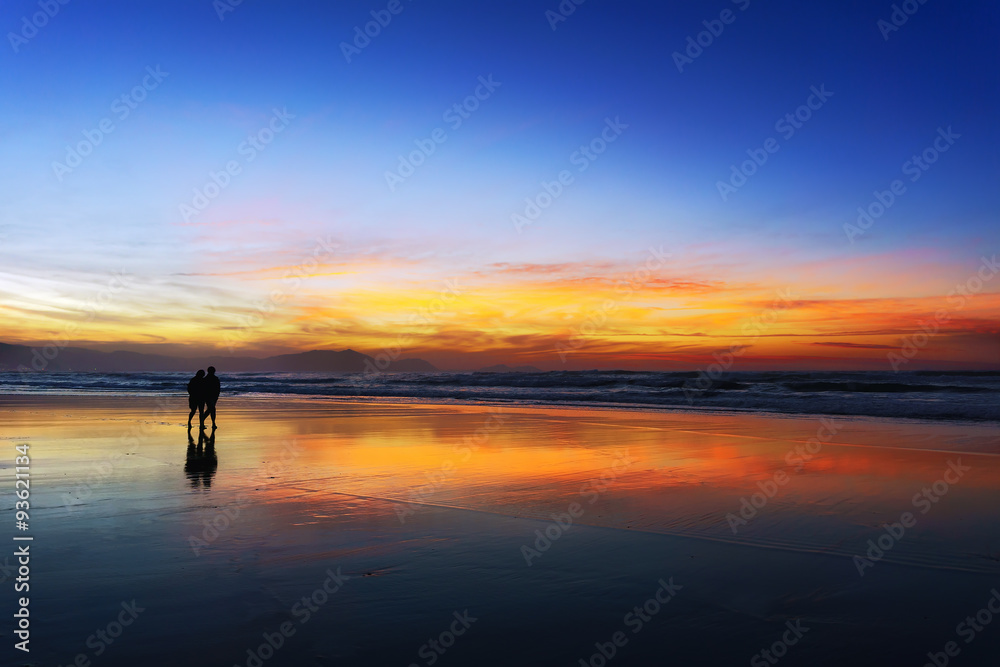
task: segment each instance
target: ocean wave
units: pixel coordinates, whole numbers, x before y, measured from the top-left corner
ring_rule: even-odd
[[[498,401],[528,404],[560,404],[626,406],[672,410],[723,410],[945,420],[1000,421],[1000,373],[938,372],[934,373],[824,372],[735,372],[710,383],[698,383],[696,373],[613,371],[558,371],[531,373],[395,373],[382,375],[305,373],[235,373],[222,375],[226,395],[279,395],[342,398],[359,397],[459,401]],[[0,393],[123,394],[184,394],[189,375],[185,373],[0,373]]]
[[[786,387],[794,391],[807,392],[852,392],[901,393],[932,393],[936,392],[969,393],[989,392],[994,390],[987,387],[964,386],[958,385],[939,385],[917,384],[891,383],[886,382],[872,383],[850,381],[846,382],[830,382],[814,381],[816,382],[792,383],[786,383]]]

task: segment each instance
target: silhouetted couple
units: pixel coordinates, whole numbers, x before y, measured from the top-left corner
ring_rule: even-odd
[[[200,428],[205,428],[205,418],[210,415],[212,422],[212,428],[216,429],[216,405],[221,392],[221,386],[219,378],[215,374],[215,367],[209,366],[207,376],[203,370],[198,370],[195,376],[189,381],[187,388],[189,395],[189,405],[190,411],[187,428],[191,429],[191,421],[196,412],[199,412]]]

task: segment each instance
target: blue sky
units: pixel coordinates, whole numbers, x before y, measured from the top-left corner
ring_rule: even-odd
[[[341,47],[388,2],[244,2],[219,18],[214,2],[75,2],[64,5],[28,42],[0,47],[0,141],[0,223],[8,272],[0,290],[62,309],[121,263],[131,264],[149,285],[166,285],[176,274],[260,271],[274,257],[302,255],[318,235],[335,235],[348,255],[382,258],[428,284],[453,271],[484,272],[495,263],[626,264],[654,243],[675,248],[682,270],[695,277],[761,285],[770,273],[798,277],[801,264],[874,259],[895,284],[911,253],[929,257],[947,279],[967,273],[998,240],[998,10],[990,3],[928,1],[886,39],[876,22],[892,16],[892,2],[585,2],[553,30],[545,12],[558,10],[559,2],[440,2],[401,0],[401,10],[348,64]],[[961,136],[868,232],[849,244],[842,227],[901,175],[902,163],[931,145],[942,126]],[[608,117],[629,126],[524,234],[516,233],[509,218],[570,164],[573,152],[599,135]],[[385,173],[439,127],[448,138],[395,192],[386,188]],[[242,170],[205,211],[184,221],[179,207],[232,159]],[[781,148],[724,202],[716,184],[773,136]],[[106,117],[115,127],[73,171],[57,179],[52,165]],[[449,129],[441,114],[473,93],[481,76],[502,84],[456,129]],[[170,73],[124,120],[112,113],[112,103],[141,82],[149,66]],[[266,125],[277,108],[295,117],[250,164],[237,147]],[[814,85],[833,94],[789,139],[782,138],[774,123],[806,102]],[[725,10],[733,20],[679,73],[673,57]],[[220,291],[219,310],[259,288],[231,276],[204,283]],[[0,28],[20,34],[23,17],[39,12],[38,2],[6,2]],[[915,277],[925,295],[948,290],[923,284],[924,271]],[[157,292],[166,304],[181,298]]]

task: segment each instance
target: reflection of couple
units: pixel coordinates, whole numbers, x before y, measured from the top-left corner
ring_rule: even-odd
[[[195,376],[188,382],[187,389],[189,396],[189,405],[190,411],[187,428],[191,429],[191,421],[195,412],[199,412],[200,428],[205,428],[205,417],[210,415],[212,422],[212,428],[216,429],[216,404],[221,392],[221,386],[219,378],[215,374],[215,367],[209,366],[207,376],[203,370],[198,370]]]
[[[189,429],[188,434],[188,445],[185,466],[185,472],[190,482],[192,487],[198,487],[199,483],[206,489],[210,487],[212,479],[218,465],[217,456],[215,450],[215,431],[207,436],[204,430],[199,430],[199,436],[197,446]]]

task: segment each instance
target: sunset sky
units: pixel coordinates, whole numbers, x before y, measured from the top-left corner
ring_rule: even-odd
[[[0,341],[198,355],[208,352],[256,356],[308,349],[353,349],[373,355],[396,347],[445,369],[469,369],[497,362],[548,368],[696,369],[733,346],[745,350],[736,369],[791,368],[890,370],[888,355],[915,341],[918,351],[906,368],[1000,368],[1000,268],[991,262],[1000,248],[1000,69],[1000,8],[992,2],[926,2],[894,30],[892,2],[809,3],[786,1],[585,2],[563,17],[558,0],[347,2],[70,2],[32,26],[39,2],[11,0],[0,13],[0,142]],[[399,164],[421,146],[434,148],[411,172]],[[356,41],[356,28],[380,19],[376,36]],[[857,228],[859,206],[877,212],[892,197],[884,212]],[[752,156],[747,177],[730,179]]]

